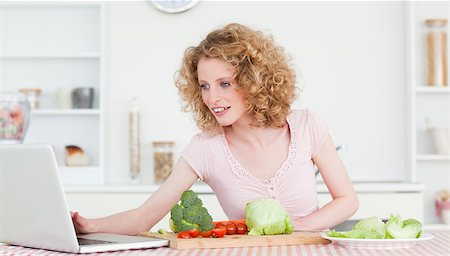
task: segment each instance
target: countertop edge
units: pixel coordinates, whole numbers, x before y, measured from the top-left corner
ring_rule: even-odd
[[[64,185],[64,191],[67,193],[153,193],[159,188],[160,184],[139,185],[123,184],[112,184],[110,185]],[[353,183],[355,190],[359,193],[393,193],[422,192],[425,188],[424,184],[397,182],[390,182],[386,183],[382,182],[378,183],[374,182],[366,183],[358,183]],[[215,194],[207,184],[195,184],[190,188],[194,191],[201,194]],[[318,182],[316,187],[318,193],[328,193],[328,189],[324,183]]]

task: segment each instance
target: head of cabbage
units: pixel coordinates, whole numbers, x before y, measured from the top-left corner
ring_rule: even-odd
[[[249,230],[248,235],[268,235],[285,234],[289,234],[293,232],[293,227],[288,213],[282,206],[279,202],[273,199],[267,198],[262,198],[251,201],[247,203],[245,208],[246,224]]]

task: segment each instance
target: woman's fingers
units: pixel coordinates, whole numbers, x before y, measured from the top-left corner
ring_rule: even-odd
[[[81,217],[78,212],[71,212],[71,214],[74,226],[77,233],[82,233],[84,231],[84,227],[82,227],[86,224],[82,222],[85,222],[84,218]]]
[[[77,212],[76,211],[73,215],[73,220],[75,228],[78,234],[79,233],[88,233],[92,232],[92,228],[90,223],[89,220],[83,217]]]
[[[81,225],[79,226],[84,226],[86,224],[86,220],[81,216],[80,216],[78,212],[75,212],[74,214],[74,218],[77,224]]]

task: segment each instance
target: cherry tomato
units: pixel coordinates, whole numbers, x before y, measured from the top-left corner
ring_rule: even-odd
[[[236,227],[236,233],[239,234],[246,234],[247,230],[247,226],[246,225],[242,223],[238,223]]]
[[[218,227],[226,226],[221,222],[214,222],[213,224],[215,228],[220,228]]]
[[[223,226],[219,226],[219,227],[215,229],[220,229],[225,231],[226,234],[226,227],[224,224]]]
[[[226,229],[224,228],[214,228],[212,231],[212,236],[215,238],[222,238],[226,233]]]
[[[235,234],[236,230],[236,225],[230,222],[230,224],[229,222],[226,226],[226,233],[227,235],[231,235]]]
[[[225,226],[230,223],[232,223],[236,225],[240,223],[245,224],[246,224],[246,220],[245,219],[242,219],[238,220],[233,220],[219,221],[213,222],[214,226],[217,227],[215,226],[220,226],[221,224]]]
[[[240,223],[245,224],[246,224],[246,220],[244,219],[240,219],[242,220],[233,220],[229,221],[232,222],[236,225]]]
[[[201,236],[204,237],[211,237],[212,235],[212,230],[207,230],[209,231],[205,231],[201,232]]]
[[[190,232],[189,233],[190,237],[193,237],[194,238],[200,235],[200,230],[198,229],[192,229],[188,231]]]
[[[189,231],[180,231],[178,234],[178,238],[186,239],[190,238]]]

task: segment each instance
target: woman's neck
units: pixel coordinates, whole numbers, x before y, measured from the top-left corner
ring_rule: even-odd
[[[289,132],[289,129],[284,129],[287,127],[278,128],[274,128],[254,127],[250,125],[251,121],[248,119],[242,119],[228,127],[224,127],[224,132],[226,137],[229,144],[233,145],[242,143],[246,144],[252,148],[259,149],[264,149],[268,147],[272,144],[274,140],[278,139],[283,136],[284,136],[285,132]]]

